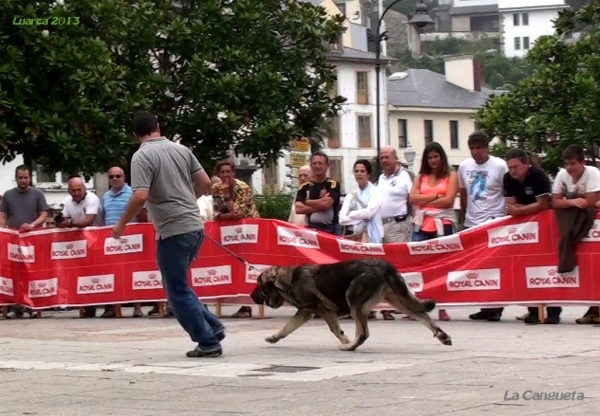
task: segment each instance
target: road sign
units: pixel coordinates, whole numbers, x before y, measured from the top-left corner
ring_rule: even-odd
[[[291,151],[300,152],[309,152],[310,150],[310,144],[307,138],[300,138],[302,139],[295,140],[290,143],[290,149]]]
[[[307,163],[308,157],[308,155],[301,153],[296,153],[292,152],[291,154],[290,152],[290,165],[293,167],[298,168],[303,166]]]

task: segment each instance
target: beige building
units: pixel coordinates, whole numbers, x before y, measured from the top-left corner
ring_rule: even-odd
[[[502,93],[482,87],[480,64],[471,55],[446,58],[444,75],[423,69],[413,69],[394,74],[388,78],[387,86],[389,122],[389,134],[391,145],[398,149],[400,159],[403,163],[403,152],[410,144],[417,153],[413,164],[413,172],[418,173],[424,148],[427,143],[435,141],[441,144],[447,153],[451,164],[457,166],[470,155],[467,143],[468,136],[476,129],[474,117],[476,110],[483,106],[489,96],[493,93]]]

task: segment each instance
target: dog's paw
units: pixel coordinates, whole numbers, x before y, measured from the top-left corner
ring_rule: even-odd
[[[340,342],[343,344],[341,345],[348,344],[350,343],[350,341],[346,336],[342,336],[342,339],[341,337]]]
[[[267,342],[273,344],[277,343],[281,338],[280,338],[275,335],[272,335],[265,338],[266,343]]]
[[[340,344],[339,349],[342,351],[353,351],[357,348],[351,343]]]
[[[436,338],[444,345],[450,346],[452,345],[452,341],[449,335],[443,332],[436,334]]]

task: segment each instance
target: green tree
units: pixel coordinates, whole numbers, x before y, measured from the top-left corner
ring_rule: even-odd
[[[209,167],[215,159],[223,157],[232,148],[262,162],[277,155],[292,138],[311,135],[323,125],[323,118],[338,110],[343,98],[329,96],[336,77],[334,66],[327,59],[328,45],[335,42],[343,32],[341,17],[330,18],[324,8],[295,0],[195,0],[139,0],[66,0],[51,7],[35,0],[4,0],[0,7],[0,160],[7,161],[22,153],[28,161],[35,160],[49,171],[83,172],[89,176],[118,162],[125,163],[136,147],[130,129],[132,113],[143,109],[157,113],[163,134],[192,148],[203,164]],[[12,25],[14,18],[71,17],[71,25]],[[42,30],[49,30],[49,36],[43,36]]]
[[[504,142],[508,141],[543,156],[541,165],[550,172],[555,173],[561,164],[560,156],[564,148],[570,144],[582,145],[593,160],[597,159],[598,133],[600,129],[600,64],[600,0],[594,0],[576,12],[567,10],[560,13],[555,25],[555,35],[539,38],[527,58],[539,66],[532,75],[524,79],[505,95],[491,97],[483,108],[478,111],[476,119],[481,129],[490,135],[500,137]],[[571,35],[576,30],[585,32],[578,41],[571,40]]]

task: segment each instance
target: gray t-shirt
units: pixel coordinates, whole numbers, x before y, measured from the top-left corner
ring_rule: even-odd
[[[192,174],[203,169],[191,150],[184,146],[163,137],[146,140],[134,154],[131,162],[132,190],[149,190],[146,207],[159,238],[164,239],[169,237],[204,229],[203,224],[194,190]]]
[[[11,189],[3,195],[0,211],[6,214],[7,218],[7,226],[16,229],[25,223],[30,224],[39,216],[40,212],[49,210],[44,193],[37,188],[29,187],[27,191],[21,192],[16,188]]]

